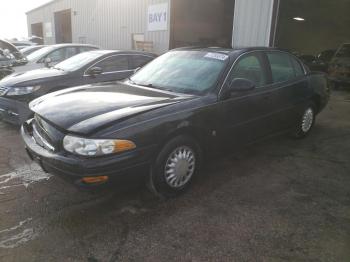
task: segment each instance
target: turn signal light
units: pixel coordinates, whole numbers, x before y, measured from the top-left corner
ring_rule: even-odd
[[[107,177],[109,176],[100,176],[98,177],[86,177],[82,178],[82,182],[86,183],[87,184],[95,184],[107,182],[109,178]]]
[[[117,153],[126,151],[131,150],[136,148],[136,146],[132,141],[126,140],[116,140],[115,143],[114,149],[114,153]]]

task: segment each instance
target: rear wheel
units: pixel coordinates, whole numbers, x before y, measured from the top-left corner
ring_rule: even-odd
[[[316,117],[316,107],[314,103],[310,103],[305,109],[302,115],[297,123],[296,129],[294,133],[294,137],[299,138],[303,138],[307,136],[311,131],[315,123]]]
[[[156,195],[168,198],[170,197],[174,197],[182,193],[188,189],[199,170],[201,163],[201,152],[199,147],[194,140],[187,136],[178,136],[178,137],[171,139],[163,148],[160,152],[152,168],[152,169],[149,181],[149,187]]]

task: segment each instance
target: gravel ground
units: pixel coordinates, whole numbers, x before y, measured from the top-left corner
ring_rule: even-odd
[[[200,178],[190,191],[177,199],[162,201],[155,198],[142,187],[130,187],[126,185],[118,189],[110,189],[98,192],[82,191],[42,172],[25,154],[18,129],[0,122],[0,261],[213,261],[350,261],[350,93],[340,91],[333,94],[329,106],[319,117],[313,133],[306,139],[297,141],[283,136],[264,141],[244,149],[240,154],[219,159],[208,165]]]

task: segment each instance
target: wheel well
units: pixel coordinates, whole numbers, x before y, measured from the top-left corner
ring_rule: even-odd
[[[181,128],[171,133],[163,139],[159,145],[158,152],[159,153],[166,144],[172,139],[178,136],[186,136],[192,139],[198,146],[202,152],[203,153],[205,152],[205,148],[203,146],[203,141],[194,129],[190,128]]]

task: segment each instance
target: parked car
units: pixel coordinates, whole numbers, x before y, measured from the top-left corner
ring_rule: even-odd
[[[3,62],[6,62],[9,64],[7,65],[1,65],[0,68],[0,80],[2,79],[13,72],[11,65],[11,62],[7,59],[4,61],[2,60],[2,56],[0,53],[0,64],[6,64]]]
[[[98,47],[92,45],[78,44],[59,44],[55,45],[47,46],[36,51],[32,53],[26,57],[26,64],[21,66],[14,67],[15,72],[24,72],[35,69],[46,67],[53,66],[60,62],[73,56],[80,53],[84,52],[98,49]]]
[[[29,41],[36,44],[41,45],[45,44],[44,43],[44,39],[41,37],[37,37],[39,36],[32,35],[32,36],[28,38],[28,42]]]
[[[11,67],[13,62],[14,62],[14,59],[13,59],[6,54],[1,48],[0,50],[0,68],[7,67]]]
[[[21,50],[22,49],[26,47],[33,46],[37,45],[38,44],[30,41],[23,40],[25,41],[13,41],[10,43],[17,47],[17,49]]]
[[[312,68],[316,60],[316,57],[314,55],[310,55],[304,54],[302,55],[299,56],[299,57],[306,66],[311,70],[312,70]]]
[[[308,63],[308,65],[311,71],[321,71],[327,73],[328,73],[328,70],[330,62],[335,54],[336,50],[330,49],[329,50],[325,50],[318,54],[311,63]]]
[[[11,67],[14,61],[14,59],[8,56],[4,50],[0,49],[0,80],[6,76],[12,73],[13,71]]]
[[[4,40],[0,40],[0,80],[13,72],[12,66],[15,65],[23,64],[25,61],[24,56],[20,53],[18,49],[10,43]]]
[[[143,66],[155,58],[157,56],[151,53],[132,51],[115,51],[99,50],[97,51],[91,51],[79,54],[64,61],[51,68],[46,68],[29,71],[22,73],[15,73],[3,79],[0,83],[0,110],[2,110],[2,118],[6,121],[15,124],[20,124],[29,118],[32,114],[27,104],[34,99],[48,93],[69,87],[100,82],[122,80],[133,74],[135,69]]]
[[[329,77],[333,84],[334,88],[336,88],[336,89],[340,86],[345,85],[349,85],[350,83],[350,43],[348,43],[341,45],[341,46],[337,51],[335,55],[330,64],[329,71]]]
[[[24,57],[20,51],[13,45],[10,42],[3,40],[0,39],[0,47],[1,53],[2,55],[7,57],[10,60],[12,60],[11,64],[14,65],[19,65],[24,63],[25,62]]]
[[[329,65],[331,61],[335,54],[336,50],[330,49],[323,51],[317,55],[316,56],[312,55],[298,55],[298,56],[311,71],[319,71],[323,72],[328,73]]]
[[[185,48],[171,51],[154,60],[124,82],[99,84],[71,88],[46,95],[33,101],[29,106],[35,113],[34,119],[27,121],[22,127],[22,134],[29,156],[40,164],[45,171],[71,179],[75,184],[92,186],[102,184],[112,180],[129,177],[134,174],[144,175],[153,191],[167,197],[175,196],[188,188],[195,176],[200,176],[200,168],[205,159],[209,159],[212,154],[226,149],[239,148],[243,145],[283,131],[292,131],[295,137],[301,138],[309,134],[315,122],[316,117],[327,104],[329,97],[328,79],[324,73],[311,73],[295,56],[280,50],[268,48],[252,48],[235,50],[214,48]],[[139,169],[143,172],[133,172]]]
[[[47,47],[44,45],[36,45],[32,46],[26,47],[20,50],[23,55],[26,56],[27,56],[36,51],[44,47]]]

